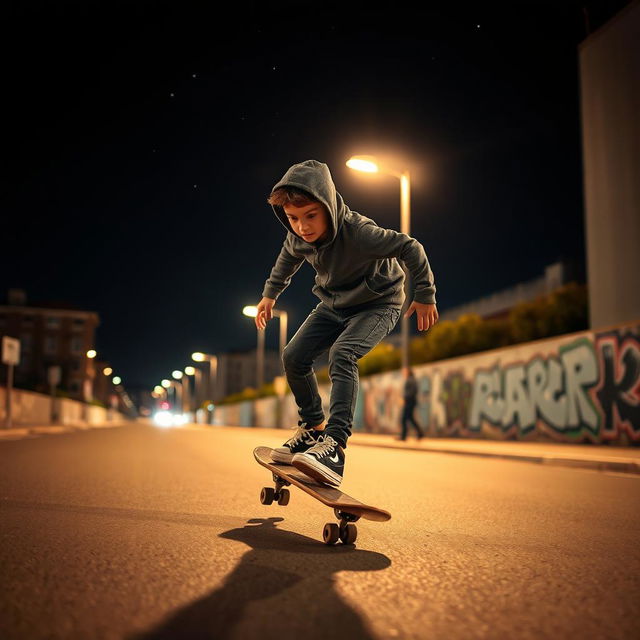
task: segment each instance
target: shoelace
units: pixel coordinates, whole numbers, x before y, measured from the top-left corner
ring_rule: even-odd
[[[337,448],[338,443],[330,436],[322,436],[317,443],[313,448],[313,453],[319,455],[320,457],[331,452],[333,449]]]
[[[309,430],[302,427],[298,427],[296,431],[292,437],[287,441],[287,444],[294,446],[298,444],[298,443],[302,441],[304,436],[309,433]]]

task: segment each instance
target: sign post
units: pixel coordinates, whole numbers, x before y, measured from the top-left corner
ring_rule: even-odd
[[[20,360],[20,340],[7,336],[3,336],[2,341],[2,362],[8,366],[7,379],[5,415],[5,428],[11,428],[12,422],[12,399],[13,377],[13,367],[19,364]]]

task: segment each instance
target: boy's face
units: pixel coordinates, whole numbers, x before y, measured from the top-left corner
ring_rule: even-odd
[[[319,202],[312,202],[298,207],[291,204],[287,204],[283,207],[293,231],[307,242],[312,243],[322,238],[326,233],[328,229],[328,215],[324,206]]]

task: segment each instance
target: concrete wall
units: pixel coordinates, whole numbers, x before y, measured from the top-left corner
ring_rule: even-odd
[[[46,395],[18,389],[12,389],[12,426],[18,427],[25,426],[45,426],[51,424],[51,398]],[[56,424],[72,426],[73,425],[98,425],[116,421],[127,421],[127,417],[117,412],[93,405],[85,405],[78,401],[65,398],[56,398],[56,409],[58,417]],[[6,411],[6,387],[0,387],[0,429],[4,426]]]
[[[581,332],[413,367],[419,390],[416,418],[431,437],[445,437],[585,443],[640,444],[640,321],[592,332]],[[361,378],[354,418],[354,431],[389,434],[399,433],[404,379],[399,370]],[[299,419],[293,395],[283,397],[280,409],[275,398],[216,408],[216,424],[236,424],[293,428]],[[329,416],[329,385],[320,385],[325,416]]]
[[[590,303],[590,327],[594,328],[632,321],[640,316],[640,45],[640,2],[632,2],[582,43],[579,49],[583,149],[587,275]]]

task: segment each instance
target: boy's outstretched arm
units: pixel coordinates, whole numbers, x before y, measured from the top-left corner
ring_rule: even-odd
[[[304,257],[294,254],[290,247],[289,237],[287,237],[272,269],[269,277],[265,283],[262,296],[275,299],[289,286],[292,276],[298,271],[304,261]]]
[[[289,240],[288,236],[284,243],[269,277],[265,283],[262,295],[262,299],[258,306],[258,314],[256,317],[255,322],[258,329],[265,329],[267,321],[271,319],[272,315],[272,309],[278,296],[289,286],[292,277],[300,268],[305,258],[294,254],[288,246]]]
[[[416,311],[417,325],[419,331],[427,330],[437,322],[438,316],[435,297],[436,289],[434,278],[426,253],[422,244],[410,236],[391,229],[382,228],[374,223],[367,223],[360,228],[359,244],[371,258],[385,258],[394,257],[406,264],[413,280],[414,298],[404,316],[409,317]]]

